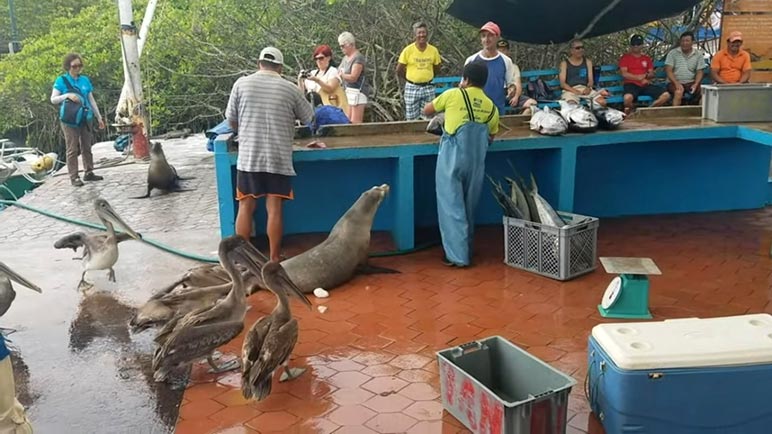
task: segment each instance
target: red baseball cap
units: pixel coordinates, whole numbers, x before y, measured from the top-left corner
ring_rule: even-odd
[[[327,45],[319,45],[321,46],[317,46],[313,53],[313,58],[315,59],[321,57],[327,57],[332,56],[332,52],[331,48]]]
[[[500,37],[501,36],[501,32],[499,26],[495,23],[491,21],[489,21],[483,25],[480,29],[481,33],[483,31],[487,31],[495,35]]]

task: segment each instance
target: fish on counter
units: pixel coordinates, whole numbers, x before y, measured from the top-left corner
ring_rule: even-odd
[[[437,136],[442,136],[443,132],[443,128],[445,117],[444,111],[433,117],[428,123],[426,128],[426,132],[432,134],[439,135]]]
[[[530,106],[531,118],[529,122],[529,129],[543,135],[554,136],[562,135],[566,133],[568,129],[568,124],[564,118],[557,112],[546,106],[539,110],[536,106]]]
[[[571,103],[563,100],[559,101],[560,107],[560,113],[567,123],[569,130],[580,132],[594,132],[598,126],[598,120],[592,112],[586,106],[579,104]]]
[[[618,128],[623,122],[626,116],[622,111],[613,108],[597,106],[592,109],[592,111],[598,122],[598,128],[606,130],[613,130]]]

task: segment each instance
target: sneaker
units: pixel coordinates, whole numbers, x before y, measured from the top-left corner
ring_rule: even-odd
[[[96,175],[92,172],[86,172],[83,178],[86,181],[99,181],[105,179],[101,176]]]
[[[83,181],[82,181],[78,178],[71,180],[71,185],[76,187],[80,187],[84,185]]]

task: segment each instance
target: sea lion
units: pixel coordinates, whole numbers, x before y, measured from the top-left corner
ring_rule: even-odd
[[[147,185],[147,191],[146,195],[132,198],[133,199],[149,197],[153,188],[163,190],[169,192],[176,192],[193,191],[186,189],[182,189],[178,181],[193,179],[192,177],[188,178],[179,177],[174,167],[167,162],[162,146],[160,142],[152,142],[150,153],[150,162],[148,170]]]
[[[359,198],[338,221],[324,241],[311,249],[291,258],[282,261],[281,264],[294,283],[305,293],[312,293],[317,286],[329,290],[349,281],[356,273],[364,274],[385,273],[400,273],[396,270],[369,265],[368,256],[373,220],[378,209],[389,190],[387,183],[380,186],[375,186],[362,193]]]
[[[367,261],[372,224],[376,212],[389,189],[387,183],[365,191],[335,225],[326,240],[306,252],[280,262],[292,281],[306,294],[311,293],[318,287],[330,290],[348,281],[356,274],[400,273],[396,270],[369,265]],[[220,264],[204,264],[189,270],[180,278],[155,293],[145,304],[138,308],[136,314],[130,321],[133,331],[138,332],[147,328],[164,324],[176,314],[183,314],[197,308],[215,303],[230,291],[230,278]],[[265,287],[261,277],[252,275],[245,267],[238,267],[246,281],[248,296]]]

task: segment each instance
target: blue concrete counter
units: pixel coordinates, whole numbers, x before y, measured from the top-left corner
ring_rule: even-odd
[[[627,120],[622,130],[550,137],[536,135],[517,125],[499,136],[490,147],[485,171],[499,181],[512,174],[508,159],[526,180],[532,171],[539,184],[539,192],[557,209],[597,217],[749,209],[763,207],[768,203],[771,133],[766,131],[770,125],[730,125],[706,123],[697,118],[669,119],[660,121],[644,118],[639,121]],[[297,176],[293,181],[295,200],[286,202],[284,216],[284,234],[327,232],[366,188],[386,183],[392,187],[390,195],[383,203],[374,222],[373,231],[391,231],[398,250],[414,248],[416,228],[437,226],[434,174],[438,138],[425,133],[413,134],[346,137],[349,147],[334,147],[335,138],[321,138],[332,147],[325,149],[302,149],[293,153]],[[232,146],[230,135],[222,135],[215,141],[215,159],[221,232],[222,236],[233,235],[236,209],[235,192],[235,167],[237,155]],[[477,225],[502,224],[502,211],[492,196],[487,180],[477,212]],[[265,224],[264,210],[256,218],[255,230],[262,234]]]

